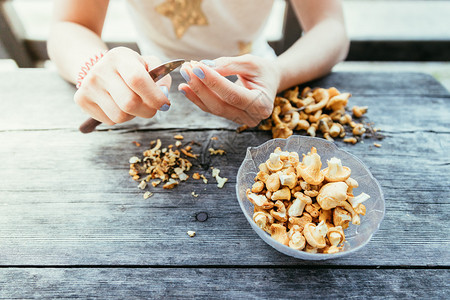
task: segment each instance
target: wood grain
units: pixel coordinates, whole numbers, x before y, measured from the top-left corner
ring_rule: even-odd
[[[225,299],[291,299],[298,298],[299,294],[306,299],[375,299],[444,299],[449,289],[449,270],[381,269],[327,269],[271,268],[163,268],[138,269],[132,268],[96,268],[82,269],[76,268],[22,269],[12,268],[10,269],[0,269],[0,298],[40,299],[45,298],[77,298],[139,299],[143,298],[162,299],[183,299],[187,298],[204,299],[218,298]]]

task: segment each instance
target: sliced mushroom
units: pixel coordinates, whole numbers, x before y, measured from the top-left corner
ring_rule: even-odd
[[[261,210],[263,211],[258,211],[253,214],[253,219],[254,221],[257,225],[259,227],[265,231],[269,233],[271,233],[270,230],[270,226],[274,221],[274,219],[272,215],[270,215],[267,211]]]
[[[280,158],[280,155],[279,155],[275,153],[271,153],[269,158],[266,162],[266,165],[268,169],[272,172],[276,172],[281,170],[282,169],[284,164]]]
[[[292,249],[300,250],[304,249],[304,248],[306,244],[306,240],[303,235],[302,232],[301,228],[298,226],[294,225],[291,229],[288,234],[289,239],[289,247],[294,248]]]
[[[328,182],[335,182],[344,181],[348,179],[350,177],[351,173],[351,169],[342,165],[341,160],[335,157],[333,157],[329,160],[327,160],[328,166],[328,167],[322,170],[322,172],[325,178]]]
[[[290,200],[291,198],[291,193],[288,187],[284,187],[284,188],[278,190],[272,193],[272,195],[271,199],[274,200]]]
[[[296,217],[301,216],[306,205],[312,203],[312,199],[309,197],[300,192],[298,192],[294,195],[296,198],[292,203],[288,210],[288,215],[291,217]]]
[[[305,237],[308,244],[315,248],[321,249],[322,248],[326,247],[326,242],[325,237],[328,231],[328,228],[324,222],[320,222],[317,226],[315,224],[311,223],[306,224],[303,230],[303,234]]]
[[[350,213],[342,208],[338,207],[336,207],[333,211],[333,222],[335,226],[340,226],[344,229],[348,228],[350,222],[352,218],[351,219]]]
[[[327,210],[334,208],[341,205],[347,198],[347,192],[348,186],[343,182],[331,182],[333,183],[328,183],[323,186],[320,190],[318,195],[316,199],[318,203],[322,209]]]
[[[279,200],[277,200],[274,205],[277,209],[276,212],[273,208],[270,212],[271,215],[277,220],[281,222],[286,222],[288,218],[287,217],[286,208],[283,202]]]
[[[273,207],[274,206],[273,202],[267,199],[265,195],[261,195],[255,194],[250,191],[250,189],[249,188],[246,192],[246,195],[249,201],[256,206],[266,209],[269,209]]]
[[[289,246],[289,239],[287,235],[286,228],[285,226],[278,224],[272,224],[270,227],[271,233],[271,237],[280,243],[285,245],[288,246]]]
[[[279,190],[280,186],[280,181],[278,173],[274,173],[269,176],[268,177],[265,183],[267,190],[273,192]]]
[[[297,172],[308,184],[317,185],[323,181],[324,177],[320,171],[322,163],[315,147],[312,147],[309,153],[303,157],[302,163],[298,165]]]
[[[334,227],[328,228],[327,236],[331,246],[337,246],[345,241],[345,235],[342,227],[341,226],[338,226]]]

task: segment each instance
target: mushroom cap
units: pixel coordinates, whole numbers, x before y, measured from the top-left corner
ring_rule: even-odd
[[[290,200],[291,198],[291,193],[289,188],[288,187],[284,187],[284,188],[278,190],[274,192],[273,193],[271,199],[274,200]]]
[[[275,172],[279,171],[283,168],[284,164],[280,158],[280,155],[279,155],[275,153],[271,153],[269,158],[266,162],[267,169],[268,168],[271,172]]]
[[[348,100],[351,96],[351,94],[349,93],[342,93],[340,94],[335,96],[331,98],[328,102],[326,106],[326,109],[330,109],[334,111],[339,110],[340,110],[346,106],[348,102]]]
[[[278,173],[274,173],[269,176],[268,177],[265,183],[267,190],[273,192],[279,190],[280,186],[280,179]]]
[[[307,241],[309,245],[313,246],[312,247],[320,249],[326,247],[326,242],[325,238],[327,230],[327,226],[322,222],[316,226],[315,224],[311,223],[306,224],[303,230],[303,234]]]
[[[256,206],[266,209],[268,209],[272,208],[274,204],[273,203],[272,201],[269,201],[265,195],[259,195],[251,192],[249,188],[246,192],[246,195],[249,201]]]
[[[350,220],[351,222],[351,217],[349,212],[348,212],[342,208],[338,207],[336,207],[333,212],[333,222],[335,226],[339,226],[343,228],[344,229],[348,228],[349,224]]]
[[[321,188],[317,197],[317,201],[323,210],[328,210],[334,208],[341,205],[347,198],[347,193],[348,185],[343,182],[332,182],[326,184]]]
[[[332,227],[328,229],[327,235],[328,239],[330,242],[331,246],[337,246],[343,242],[345,241],[345,235],[341,226],[335,226],[337,227]]]
[[[282,225],[278,224],[272,224],[270,227],[271,232],[271,237],[280,243],[285,245],[288,246],[289,244],[289,239],[286,231],[286,227]]]
[[[327,160],[328,166],[327,168],[326,168],[321,171],[328,182],[334,182],[345,181],[350,177],[351,173],[351,169],[342,165],[341,160],[335,157],[333,157],[329,160]]]
[[[276,212],[273,208],[270,212],[271,215],[276,219],[281,222],[286,222],[288,219],[286,211],[286,208],[283,202],[279,200],[278,199],[274,205],[277,209],[277,211]]]
[[[289,208],[288,210],[288,214],[290,217],[294,217],[301,216],[303,213],[303,211],[307,203],[304,198],[299,198],[297,197],[292,203]]]
[[[297,231],[292,234],[290,239],[289,242],[289,247],[297,250],[301,250],[305,247],[306,243],[306,239],[304,237],[301,232]]]
[[[324,180],[324,175],[320,171],[322,164],[320,157],[317,153],[315,148],[312,146],[311,152],[304,156],[301,164],[299,164],[296,171],[300,174],[304,181],[305,181],[309,184],[314,185],[318,185]]]

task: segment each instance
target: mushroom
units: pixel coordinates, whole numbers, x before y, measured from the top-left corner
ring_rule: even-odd
[[[299,164],[299,156],[297,152],[290,152],[288,158],[289,161],[291,165],[295,167],[296,166]]]
[[[271,199],[274,200],[290,200],[291,198],[291,193],[288,187],[284,187],[284,188],[278,190],[272,193],[272,195]]]
[[[350,177],[344,182],[348,185],[348,187],[347,194],[352,195],[353,195],[353,189],[358,187],[359,186],[358,182],[354,179]]]
[[[323,186],[320,190],[318,195],[316,199],[322,209],[327,210],[334,208],[341,205],[347,198],[347,192],[348,186],[343,182],[331,182],[333,183],[328,183]]]
[[[309,115],[308,119],[311,124],[314,123],[316,123],[319,119],[322,113],[322,110],[319,110],[315,112],[314,115]]]
[[[364,205],[362,203],[370,198],[370,196],[369,195],[365,193],[361,193],[359,196],[355,197],[348,197],[348,201],[352,206],[355,210],[356,213],[360,215],[365,215],[366,211],[366,209]]]
[[[359,205],[369,199],[370,197],[369,195],[363,192],[359,195],[355,197],[348,197],[348,201],[352,206],[353,208],[357,208],[358,206]]]
[[[328,182],[335,182],[344,181],[348,179],[350,177],[351,173],[351,169],[342,165],[341,160],[335,157],[333,157],[329,160],[327,160],[328,165],[329,166],[321,171]]]
[[[318,195],[319,191],[315,190],[306,190],[305,189],[304,194],[310,197],[316,197]]]
[[[307,129],[307,133],[311,136],[314,137],[316,136],[317,124],[313,124]]]
[[[266,162],[266,165],[268,169],[272,172],[276,172],[281,170],[282,169],[284,164],[280,158],[280,155],[279,155],[275,153],[271,153],[269,158]]]
[[[306,205],[311,204],[312,204],[312,199],[309,197],[300,192],[298,192],[294,195],[296,198],[292,203],[288,210],[288,214],[290,217],[294,217],[301,216]]]
[[[351,218],[350,213],[342,208],[338,207],[336,207],[333,212],[333,222],[335,226],[340,226],[344,229],[348,228]]]
[[[256,181],[252,186],[252,187],[251,191],[254,193],[259,193],[263,191],[265,186],[264,183],[265,182],[260,181]]]
[[[313,93],[313,98],[318,102],[315,104],[310,105],[305,108],[305,113],[309,114],[317,111],[320,110],[326,106],[329,100],[329,97],[328,90],[322,88],[316,89]]]
[[[343,201],[339,206],[343,207],[346,210],[351,213],[352,219],[352,224],[356,225],[360,225],[360,218],[359,216],[350,204],[349,202],[345,201]]]
[[[292,249],[300,250],[304,249],[304,248],[306,244],[306,240],[303,235],[300,227],[296,225],[294,225],[291,229],[288,234],[289,239],[290,237],[289,243],[289,247],[294,248]]]
[[[331,254],[338,253],[340,250],[340,248],[336,246],[328,246],[330,247],[326,247],[323,249],[323,253],[327,254]]]
[[[273,207],[274,206],[273,202],[269,201],[266,197],[265,195],[261,195],[255,194],[250,191],[250,189],[247,189],[246,194],[246,195],[250,202],[256,206],[266,209],[269,209]]]
[[[256,178],[255,176],[255,181],[256,181],[260,180],[258,181],[266,182],[268,180],[269,176],[269,174],[263,171],[259,171],[257,174]]]
[[[281,222],[286,222],[287,220],[286,208],[283,202],[279,200],[277,200],[274,205],[277,209],[277,211],[273,210],[275,209],[270,210],[270,214],[276,219]]]
[[[309,153],[303,157],[302,163],[298,165],[297,172],[308,184],[317,185],[323,181],[324,177],[320,171],[322,163],[315,147],[312,147],[310,153]]]
[[[368,110],[368,106],[360,106],[362,107],[357,106],[353,106],[352,111],[354,116],[358,118],[362,117],[362,115],[366,113]]]
[[[274,173],[269,176],[268,177],[265,183],[267,190],[273,192],[277,191],[280,187],[280,182],[279,175],[278,173]]]
[[[259,171],[266,173],[269,173],[270,171],[267,167],[266,163],[261,163],[258,167]]]
[[[327,140],[331,142],[334,142],[334,140],[330,135],[328,132],[325,132],[323,135],[323,137]]]
[[[317,226],[315,224],[311,223],[306,224],[303,230],[303,234],[307,241],[309,245],[313,246],[312,247],[320,249],[326,247],[326,242],[325,237],[328,231],[328,228],[324,222],[320,222]]]
[[[345,236],[343,230],[344,229],[340,226],[338,226],[334,227],[328,228],[327,236],[331,246],[337,246],[345,241]]]
[[[351,115],[347,114],[346,114],[339,119],[339,123],[343,125],[350,123],[352,120],[352,119]]]
[[[366,131],[366,129],[365,129],[363,124],[356,124],[356,126],[354,126],[352,131],[353,135],[361,135],[365,133]]]
[[[305,248],[305,252],[316,254],[314,253],[318,253],[318,249],[311,246],[312,245],[307,244]]]
[[[348,100],[351,96],[351,94],[349,93],[342,93],[340,94],[335,96],[331,98],[328,102],[326,106],[326,109],[331,109],[329,110],[335,111],[344,109],[348,102]]]
[[[327,225],[328,227],[328,224],[332,223],[332,211],[330,210],[321,210],[320,213],[319,218],[319,222],[324,221]]]
[[[297,126],[300,120],[300,116],[298,112],[294,111],[291,115],[291,119],[288,124],[287,122],[287,127],[291,130],[295,129]]]
[[[357,143],[357,139],[354,137],[351,137],[343,139],[343,142],[348,143],[355,144]]]
[[[331,98],[340,94],[339,90],[338,89],[334,87],[329,87],[331,88],[328,88],[329,97]]]
[[[303,229],[305,225],[312,222],[312,218],[309,214],[305,213],[302,213],[304,214],[300,217],[290,217],[289,220],[288,227],[291,228],[296,225]]]
[[[308,130],[309,126],[310,128],[310,123],[306,120],[304,119],[300,119],[297,124],[296,130]]]
[[[286,228],[285,226],[278,224],[273,224],[270,226],[271,236],[272,238],[280,243],[285,245],[288,246],[289,244],[289,239],[287,235]]]
[[[269,233],[270,233],[270,226],[274,221],[274,220],[273,216],[268,213],[267,211],[261,210],[262,211],[258,211],[253,214],[253,219],[254,221],[257,225],[259,227],[265,231]]]
[[[314,204],[308,204],[305,206],[305,210],[310,214],[313,219],[314,219],[318,218],[320,214],[319,209],[320,211],[320,206],[316,203],[312,203]]]
[[[287,175],[283,174],[279,176],[279,180],[281,183],[281,185],[289,187],[289,189],[293,189],[296,186],[297,182],[296,175],[294,174],[296,173]]]
[[[345,132],[343,126],[341,124],[337,123],[333,123],[329,131],[329,133],[331,137],[335,137],[339,136],[342,132]]]

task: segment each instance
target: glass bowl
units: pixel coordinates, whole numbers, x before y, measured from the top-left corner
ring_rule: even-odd
[[[277,250],[287,255],[304,260],[324,260],[342,257],[350,254],[362,248],[368,243],[372,236],[378,229],[385,213],[385,203],[383,193],[379,184],[365,165],[355,156],[339,148],[334,144],[323,139],[294,135],[286,139],[273,139],[268,141],[257,147],[248,147],[246,155],[238,171],[236,189],[237,197],[241,208],[246,218],[255,232],[268,244]],[[354,190],[354,194],[359,195],[362,191],[370,195],[370,199],[364,202],[366,209],[366,215],[361,217],[361,225],[356,225],[350,224],[348,228],[344,231],[346,239],[342,251],[334,254],[310,253],[293,249],[278,242],[271,238],[271,236],[256,225],[252,218],[253,214],[254,206],[246,197],[246,190],[252,186],[255,177],[258,171],[259,164],[265,162],[276,147],[280,147],[284,151],[293,151],[298,152],[301,160],[301,155],[309,152],[312,146],[316,147],[323,163],[322,168],[326,167],[326,161],[333,157],[341,159],[343,165],[348,167],[352,170],[351,177],[357,180],[359,187]]]

